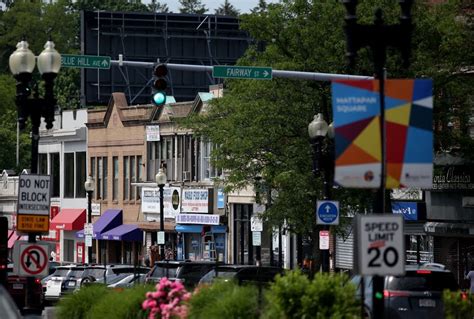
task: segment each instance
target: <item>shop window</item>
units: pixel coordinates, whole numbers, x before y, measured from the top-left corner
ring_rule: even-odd
[[[75,173],[76,189],[76,198],[85,198],[86,196],[86,192],[84,186],[84,185],[86,178],[86,152],[77,152],[75,153],[76,161],[76,169]]]

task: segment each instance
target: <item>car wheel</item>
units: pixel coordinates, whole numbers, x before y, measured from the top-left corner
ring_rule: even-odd
[[[97,280],[92,276],[86,276],[88,277],[84,277],[81,281],[81,285],[80,283],[81,286],[85,284],[86,284],[86,285],[95,281]]]

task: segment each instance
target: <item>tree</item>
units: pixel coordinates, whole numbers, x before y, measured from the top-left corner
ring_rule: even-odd
[[[259,2],[257,6],[252,9],[251,8],[251,13],[265,12],[267,9],[267,4],[265,0],[259,0]]]
[[[155,12],[168,13],[169,11],[168,5],[166,3],[162,4],[159,2],[155,0],[152,0],[152,3],[148,5],[149,10],[153,12]]]
[[[224,1],[224,2],[219,8],[215,9],[215,14],[218,15],[224,15],[233,16],[237,17],[239,14],[240,13],[238,9],[237,9],[227,0]]]
[[[312,151],[308,142],[307,127],[314,114],[321,112],[327,117],[331,114],[330,105],[330,90],[326,83],[275,78],[270,81],[244,80],[234,80],[226,82],[227,88],[223,98],[213,100],[208,109],[202,114],[183,121],[182,125],[193,129],[196,134],[209,138],[219,146],[212,154],[213,164],[229,172],[224,182],[227,190],[238,189],[259,184],[263,198],[270,197],[263,194],[271,190],[272,205],[264,217],[274,225],[282,225],[285,220],[289,228],[301,234],[311,234],[314,243],[318,241],[314,215],[315,201],[322,198],[321,181],[311,174],[311,157]],[[347,73],[345,57],[345,39],[343,31],[345,11],[343,5],[337,2],[321,1],[285,0],[266,9],[241,16],[243,29],[248,31],[256,42],[263,42],[268,44],[263,52],[251,47],[240,61],[240,65],[270,66],[276,69],[334,73]],[[417,2],[413,11],[415,26],[413,42],[412,67],[408,70],[402,69],[400,53],[389,50],[387,65],[389,77],[433,77],[435,85],[435,110],[439,108],[440,116],[447,113],[442,108],[445,97],[455,98],[456,109],[466,112],[453,111],[457,114],[471,114],[472,100],[472,78],[451,76],[474,62],[474,50],[472,41],[461,41],[472,37],[472,26],[460,19],[459,2],[452,1],[446,4],[433,5]],[[337,188],[333,197],[341,202],[342,213],[371,211],[372,195],[370,190],[365,191]],[[400,12],[398,4],[379,0],[363,1],[357,8],[361,23],[372,23],[374,7],[383,4],[387,23],[397,23]],[[361,50],[354,74],[373,75],[372,57],[369,50]]]
[[[204,4],[202,4],[200,0],[179,0],[180,5],[181,5],[180,9],[180,13],[193,14],[204,14],[207,10],[207,9]]]

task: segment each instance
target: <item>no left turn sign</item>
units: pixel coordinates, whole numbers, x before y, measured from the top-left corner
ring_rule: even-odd
[[[19,250],[19,275],[30,276],[46,276],[48,273],[48,246],[44,245],[28,243],[21,243]]]

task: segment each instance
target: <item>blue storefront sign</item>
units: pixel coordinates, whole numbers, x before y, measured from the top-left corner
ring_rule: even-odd
[[[224,193],[223,189],[218,189],[217,192],[217,208],[220,209],[224,209],[225,207],[224,197]]]
[[[404,218],[404,220],[409,221],[417,221],[418,219],[418,211],[417,202],[406,202],[394,201],[396,202],[392,202],[392,213],[395,214],[402,214]]]

